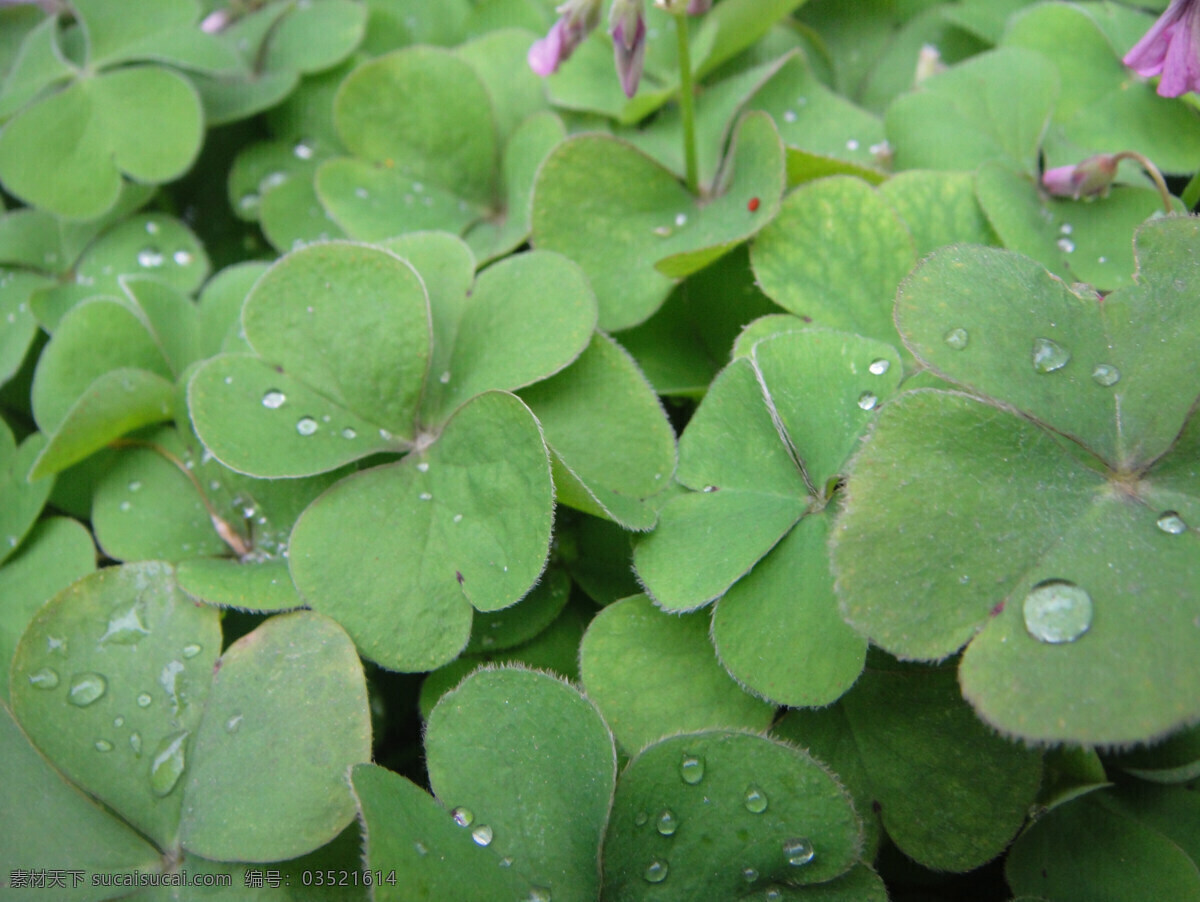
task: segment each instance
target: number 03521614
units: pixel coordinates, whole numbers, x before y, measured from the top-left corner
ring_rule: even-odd
[[[303,886],[368,886],[381,884],[396,885],[397,879],[395,871],[369,870],[360,871],[356,870],[303,870],[301,876]]]

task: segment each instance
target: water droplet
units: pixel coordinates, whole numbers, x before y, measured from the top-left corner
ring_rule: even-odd
[[[451,373],[448,371],[444,371],[439,378],[439,382],[442,384],[448,384],[451,379]]]
[[[114,728],[118,728],[123,727],[126,719],[122,716],[118,715],[118,716],[114,718],[113,723]]]
[[[1176,511],[1164,511],[1158,518],[1156,522],[1157,528],[1166,533],[1173,535],[1180,535],[1187,531],[1188,525]]]
[[[94,746],[97,751],[104,753],[112,751],[113,745],[109,740],[101,739],[94,742]]]
[[[135,644],[145,637],[150,635],[150,631],[142,621],[137,606],[133,605],[125,611],[117,613],[110,617],[105,632],[100,638],[100,642],[124,645],[131,645]]]
[[[189,251],[185,249],[181,249],[174,252],[173,257],[174,262],[180,266],[185,266],[189,265],[193,262],[194,258],[193,254]]]
[[[773,888],[768,888],[764,896],[765,902],[779,902],[783,895],[779,889],[772,887]]]
[[[424,188],[423,183],[419,182],[413,182],[412,188],[415,193],[419,193],[423,192]]]
[[[472,838],[475,843],[482,847],[488,846],[492,841],[494,833],[491,827],[486,825],[481,824],[472,830]]]
[[[369,196],[369,192],[363,187],[356,187],[355,192],[355,196],[360,199],[367,199]]]
[[[1086,591],[1073,583],[1064,580],[1052,579],[1037,584],[1025,597],[1023,608],[1025,624],[1030,635],[1043,642],[1055,644],[1073,642],[1086,632],[1091,624],[1093,609],[1091,598]]]
[[[1069,238],[1064,237],[1059,239],[1056,243],[1059,249],[1065,253],[1073,253],[1075,249],[1075,243]]]
[[[258,194],[251,192],[241,196],[238,201],[238,205],[241,210],[248,213],[255,210],[259,207],[261,200]]]
[[[379,432],[380,438],[385,441],[390,441],[394,438],[393,434],[389,431],[385,429],[380,429]]]
[[[232,734],[237,732],[243,719],[243,715],[239,713],[228,718],[225,723],[225,728],[226,732]]]
[[[675,216],[674,222],[676,226],[679,227],[686,225],[687,221],[687,217],[685,213],[680,213]]]
[[[752,883],[758,879],[759,875],[758,871],[751,867],[747,867],[742,870],[743,879],[748,883]]]
[[[969,335],[966,329],[958,327],[946,332],[943,337],[944,343],[952,349],[957,350],[962,350],[969,344]]]
[[[159,676],[159,682],[166,693],[170,707],[173,712],[177,712],[182,704],[181,693],[178,678],[185,668],[182,662],[177,660],[172,660],[165,665]]]
[[[153,794],[163,798],[170,793],[176,785],[186,766],[185,755],[185,742],[189,734],[187,730],[166,736],[156,748],[150,767],[150,783]]]
[[[657,226],[652,230],[654,234],[660,237],[669,237],[672,233],[672,229],[668,226]]]
[[[311,417],[303,417],[296,423],[296,431],[302,436],[310,436],[316,433],[319,427],[317,421]]]
[[[153,268],[161,266],[164,261],[164,256],[158,249],[151,247],[146,247],[137,253],[137,261],[140,266],[147,268]]]
[[[1108,364],[1099,364],[1092,370],[1092,378],[1097,384],[1107,387],[1114,385],[1120,380],[1121,374],[1117,368]]]
[[[128,490],[131,492],[136,492],[140,490],[143,484],[139,481],[135,480],[128,483]]]
[[[263,397],[262,402],[263,406],[272,409],[277,409],[284,405],[286,401],[286,394],[275,389],[266,392]]]
[[[259,185],[260,191],[264,192],[279,186],[286,182],[288,177],[287,174],[281,171],[273,171],[265,176],[261,181]]]
[[[878,397],[873,393],[868,391],[861,394],[858,399],[857,403],[860,408],[866,411],[874,410],[878,403]]]
[[[77,707],[86,707],[94,703],[106,693],[107,687],[107,679],[102,675],[95,673],[83,673],[73,677],[69,691],[68,700],[71,704]]]
[[[707,485],[701,490],[705,493],[713,493],[718,491],[719,487],[712,485]]]
[[[647,812],[643,811],[639,811],[635,816],[634,823],[635,821],[635,826],[640,827],[644,826],[648,821],[649,817]]]
[[[1073,225],[1069,223],[1064,223],[1059,227],[1060,234],[1064,235],[1068,235],[1072,234],[1073,230]]]
[[[140,758],[142,750],[142,739],[139,732],[132,732],[129,738],[130,747],[136,757]]]
[[[119,505],[119,510],[122,512],[127,512],[131,510],[132,506],[129,501],[122,501]]]
[[[872,361],[868,368],[870,373],[874,375],[882,375],[888,372],[890,368],[890,362],[886,359],[881,358]]]
[[[457,523],[462,521],[460,520],[464,519],[462,514],[456,514],[453,518],[453,522]]]
[[[666,836],[673,836],[677,830],[679,825],[679,821],[676,815],[669,809],[664,809],[657,818],[656,825],[657,832],[661,835]]]
[[[643,876],[646,881],[653,884],[661,883],[666,880],[669,870],[669,866],[667,862],[661,859],[653,859],[643,872]]]
[[[789,123],[793,123],[797,121],[797,115],[795,111],[789,109],[784,111],[783,117],[785,122]]]
[[[510,856],[505,856],[498,861],[498,866],[502,868],[510,868],[513,863],[513,858]]]
[[[183,647],[182,654],[185,659],[189,659],[194,657],[202,651],[202,646],[198,644],[192,643]]]
[[[851,151],[856,151],[859,147],[859,140],[851,138],[846,143],[846,148]]]
[[[417,470],[423,473],[428,471],[430,466],[428,462],[423,461],[416,464]]]
[[[145,230],[148,234],[153,235],[158,233],[160,229],[159,224],[152,220],[145,223]]]
[[[357,436],[357,432],[353,428],[347,427],[342,430],[342,436],[346,439],[355,439]]]
[[[29,675],[28,680],[31,685],[39,689],[49,690],[58,686],[60,682],[59,674],[51,668],[47,667],[43,667]]]
[[[293,151],[294,156],[301,160],[310,160],[314,154],[314,148],[308,143],[304,141],[300,141],[294,146]]]
[[[552,902],[551,892],[547,888],[535,886],[531,888],[529,898],[524,902]]]
[[[424,492],[419,495],[420,500],[427,501],[432,500],[432,493]]]
[[[1041,373],[1051,373],[1061,369],[1072,359],[1069,351],[1050,339],[1044,338],[1038,338],[1033,341],[1032,358],[1032,363],[1035,370]]]
[[[419,856],[425,856],[428,851],[427,847],[422,843],[418,841],[414,843],[414,848]]]
[[[703,758],[697,756],[685,754],[682,759],[680,765],[680,773],[684,782],[690,785],[694,785],[698,784],[703,780],[705,769],[705,763]]]
[[[140,693],[136,699],[136,703],[139,707],[144,708],[148,707],[152,702],[152,697],[147,693]]]
[[[766,811],[768,807],[768,799],[765,793],[755,784],[752,784],[745,790],[744,801],[745,808],[750,812],[756,814],[760,814]]]
[[[474,821],[474,814],[470,809],[463,807],[456,807],[451,811],[451,815],[456,825],[463,827],[469,827]]]
[[[811,843],[807,838],[792,838],[784,841],[782,849],[789,866],[802,866],[808,864],[814,858],[815,852]]]

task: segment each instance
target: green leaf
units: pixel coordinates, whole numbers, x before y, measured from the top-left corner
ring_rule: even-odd
[[[510,648],[523,644],[541,633],[557,619],[567,602],[570,594],[571,582],[565,571],[555,568],[548,568],[541,580],[520,602],[508,608],[490,613],[485,617],[475,618],[471,638],[463,654],[487,653]]]
[[[10,877],[17,872],[81,869],[86,873],[157,873],[161,868],[161,854],[135,832],[67,782],[35,751],[5,708],[0,705],[0,804],[12,818],[0,856],[0,866]],[[107,897],[110,891],[83,885],[78,888],[59,887],[55,891],[59,898],[74,900],[99,900]]]
[[[7,426],[0,419],[0,563],[13,554],[36,521],[53,488],[54,480],[49,478],[30,480],[28,476],[35,460],[45,447],[44,436],[36,433],[28,437],[18,446]]]
[[[556,492],[559,502],[609,518],[628,528],[649,529],[657,518],[657,510],[646,500],[659,494],[669,483],[675,467],[675,441],[673,431],[652,389],[638,370],[634,361],[610,338],[597,334],[580,357],[559,374],[521,393],[541,423],[556,466]]]
[[[1018,48],[1005,48],[978,55],[922,82],[919,89],[896,99],[887,109],[885,124],[888,140],[894,149],[896,169],[972,170],[992,158],[1010,161],[1029,173],[1036,170],[1038,149],[1059,95],[1059,79],[1052,64],[1036,53]]]
[[[323,0],[317,3],[291,5],[272,30],[263,63],[266,70],[297,70],[305,73],[316,72],[333,67],[348,57],[363,39],[368,14],[367,5],[349,0]]]
[[[896,211],[913,239],[917,258],[922,258],[941,246],[958,243],[997,245],[1001,243],[976,197],[976,181],[972,174],[925,170],[912,170],[895,174],[880,186],[879,193]],[[992,164],[984,164],[983,171],[990,169]]]
[[[505,393],[489,391],[460,409],[431,446],[396,463],[349,477],[319,498],[298,520],[291,539],[289,559],[294,582],[311,605],[343,623],[364,655],[392,669],[414,671],[431,669],[453,659],[468,641],[472,608],[493,612],[515,603],[529,591],[544,567],[550,538],[552,490],[546,453],[536,421],[519,399]],[[374,526],[367,534],[345,530],[346,522],[369,522]]]
[[[292,581],[285,561],[270,560],[248,566],[233,560],[221,558],[192,558],[179,562],[176,571],[178,585],[188,594],[209,604],[255,612],[277,612],[301,607],[304,603]]]
[[[1114,763],[1123,770],[1141,779],[1159,783],[1177,783],[1190,781],[1200,777],[1200,727],[1191,727],[1171,737],[1164,742],[1153,747],[1135,749],[1119,756]]]
[[[547,674],[518,669],[479,670],[442,699],[429,718],[425,742],[431,785],[438,798],[456,810],[475,840],[532,885],[546,888],[556,900],[595,900],[599,889],[599,852],[616,778],[616,756],[611,735],[597,710],[572,687]]]
[[[40,609],[18,645],[12,667],[11,695],[14,714],[33,742],[64,774],[165,850],[175,844],[184,793],[174,791],[178,775],[173,766],[189,759],[193,745],[187,741],[201,723],[211,672],[220,650],[220,631],[216,609],[197,606],[175,588],[169,567],[155,562],[102,570],[73,584]]]
[[[0,387],[8,382],[19,370],[38,331],[38,324],[30,308],[30,296],[38,289],[51,283],[39,275],[4,269],[0,280]]]
[[[348,635],[332,621],[310,611],[275,616],[225,650],[214,673],[204,716],[190,748],[194,762],[182,785],[187,801],[180,828],[183,848],[211,859],[231,861],[273,861],[303,854],[329,842],[353,819],[355,807],[346,778],[348,768],[370,757],[371,735],[366,689],[360,663]]]
[[[600,326],[605,329],[628,328],[648,318],[664,301],[676,279],[695,273],[753,235],[775,215],[783,186],[783,149],[769,116],[749,113],[742,121],[735,139],[729,180],[717,197],[700,206],[668,170],[624,143],[604,136],[582,135],[559,144],[541,166],[533,198],[533,241],[536,246],[562,252],[580,264],[593,284],[600,308]],[[756,210],[746,208],[753,198],[760,200]]]
[[[650,746],[637,755],[620,775],[604,845],[605,898],[614,900],[735,898],[745,893],[752,883],[765,887],[772,883],[810,886],[830,880],[848,871],[858,859],[862,831],[849,796],[833,776],[806,753],[758,735],[733,732],[711,731],[671,737]]]
[[[727,674],[716,659],[708,635],[708,617],[698,613],[674,617],[655,609],[647,597],[642,594],[608,606],[591,622],[580,650],[581,672],[585,689],[603,714],[621,748],[630,754],[669,734],[712,728],[765,730],[774,716],[774,707],[747,694]]]
[[[44,16],[39,23],[25,34],[15,59],[7,70],[0,96],[0,116],[9,117],[45,89],[54,84],[68,79],[72,73],[72,69],[61,53],[57,38],[58,20],[56,16]]]
[[[812,318],[817,324],[860,334],[894,344],[897,337],[890,310],[897,286],[916,261],[912,237],[890,206],[873,188],[852,177],[834,177],[803,185],[786,198],[778,215],[751,246],[751,264],[764,292],[789,312]]]
[[[139,181],[161,183],[186,173],[199,151],[204,126],[199,97],[190,83],[178,74],[157,66],[138,66],[76,81],[64,90],[26,108],[9,122],[0,137],[0,177],[6,188],[26,202],[68,218],[87,219],[101,215],[117,202],[123,175]]]
[[[541,80],[527,65],[527,54],[534,35],[530,31],[511,27],[503,27],[492,30],[456,48],[456,54],[472,66],[487,89],[492,102],[499,144],[508,144],[523,120],[549,108]]]
[[[9,698],[7,674],[18,640],[39,608],[60,590],[96,569],[96,555],[90,534],[76,521],[63,517],[53,517],[38,522],[17,554],[8,560],[0,570],[0,654],[0,698],[7,702]]]
[[[73,0],[73,7],[86,34],[89,66],[97,68],[138,58],[135,50],[131,55],[131,48],[143,44],[152,44],[172,31],[193,26],[198,18],[199,4],[194,0],[129,0],[119,12],[101,0]]]
[[[839,703],[843,713],[833,733],[825,712],[792,711],[781,734],[820,755],[833,750],[830,763],[838,766],[839,745],[854,746],[852,770],[862,770],[862,781],[852,787],[859,810],[876,809],[889,836],[904,854],[926,867],[941,871],[968,871],[999,855],[1018,831],[1037,792],[1042,773],[1041,755],[999,737],[981,723],[960,695],[953,668],[930,669],[899,665],[878,659]]]

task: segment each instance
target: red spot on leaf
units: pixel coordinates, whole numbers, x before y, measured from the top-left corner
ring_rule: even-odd
[[[758,197],[754,197],[749,200],[747,205],[747,209],[751,212],[756,212],[759,208],[760,204],[760,200]]]

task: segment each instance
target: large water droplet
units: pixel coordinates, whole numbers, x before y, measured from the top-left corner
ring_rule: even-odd
[[[186,659],[190,659],[199,654],[202,650],[202,646],[194,642],[183,647],[182,652],[182,656]]]
[[[490,826],[481,824],[472,830],[472,838],[475,843],[482,847],[488,846],[492,841],[494,833]]]
[[[868,368],[870,373],[874,375],[882,375],[888,372],[890,368],[890,362],[886,359],[880,358],[871,362]]]
[[[669,872],[669,864],[665,860],[659,859],[653,859],[647,866],[642,875],[646,881],[653,884],[661,883],[666,880]]]
[[[130,747],[136,757],[140,759],[142,751],[142,739],[139,732],[132,732],[129,738]]]
[[[959,327],[950,330],[945,333],[943,337],[944,343],[952,349],[957,350],[962,350],[969,344],[969,335],[966,329]]]
[[[109,619],[105,632],[100,638],[100,642],[124,645],[131,645],[135,644],[145,637],[150,635],[150,631],[142,621],[137,606],[133,605],[127,609],[113,614]]]
[[[94,746],[96,750],[103,753],[112,751],[113,745],[111,742],[105,739],[102,739],[95,741]]]
[[[157,248],[151,247],[145,247],[137,255],[137,261],[140,266],[147,268],[155,268],[161,266],[164,262],[164,256]]]
[[[165,797],[173,790],[185,768],[185,742],[189,734],[187,730],[166,736],[156,748],[150,769],[150,783],[153,793],[160,797]]]
[[[152,700],[151,696],[147,693],[140,693],[136,699],[136,703],[139,707],[144,708],[148,707],[151,704]]]
[[[1057,644],[1075,641],[1089,629],[1092,620],[1093,608],[1090,596],[1084,589],[1068,581],[1053,579],[1038,583],[1025,597],[1023,611],[1026,628],[1033,637],[1047,643]]]
[[[1102,386],[1108,387],[1116,384],[1121,379],[1121,373],[1117,368],[1111,365],[1102,363],[1095,366],[1091,374],[1093,381]]]
[[[684,782],[690,785],[695,785],[700,783],[703,779],[705,771],[705,763],[703,758],[697,756],[684,754],[680,764],[680,773]]]
[[[677,830],[680,822],[674,812],[669,809],[664,809],[657,818],[656,827],[658,833],[664,836],[673,836]]]
[[[39,689],[49,690],[58,686],[60,682],[59,674],[51,668],[47,667],[43,667],[29,675],[28,680],[31,685]]]
[[[744,805],[747,810],[755,814],[760,814],[766,811],[768,807],[768,799],[765,793],[755,784],[751,784],[746,790],[744,796]]]
[[[278,409],[286,403],[286,395],[282,392],[275,389],[271,389],[264,394],[262,401],[263,406],[272,409]]]
[[[303,417],[296,423],[296,431],[302,436],[310,436],[316,433],[319,427],[317,421],[311,417]]]
[[[861,394],[858,399],[857,403],[860,408],[866,411],[874,410],[878,403],[878,397],[873,393],[868,391]]]
[[[1032,356],[1032,363],[1035,370],[1040,373],[1050,373],[1061,369],[1068,363],[1071,358],[1070,352],[1054,341],[1046,338],[1036,338],[1033,343]]]
[[[456,807],[451,811],[451,815],[456,825],[463,827],[469,827],[474,821],[474,814],[470,809],[463,807]]]
[[[1156,524],[1159,530],[1172,535],[1180,535],[1187,531],[1188,525],[1177,512],[1172,510],[1163,512],[1157,519]]]
[[[83,673],[73,677],[69,691],[68,700],[71,704],[77,707],[86,707],[94,703],[106,693],[107,687],[107,680],[103,675],[96,673]]]
[[[742,871],[743,879],[748,883],[752,883],[757,880],[759,876],[759,872],[752,867],[745,867]]]
[[[784,855],[789,865],[794,866],[802,866],[808,864],[814,858],[815,852],[811,843],[807,838],[792,838],[784,841],[782,848]]]

